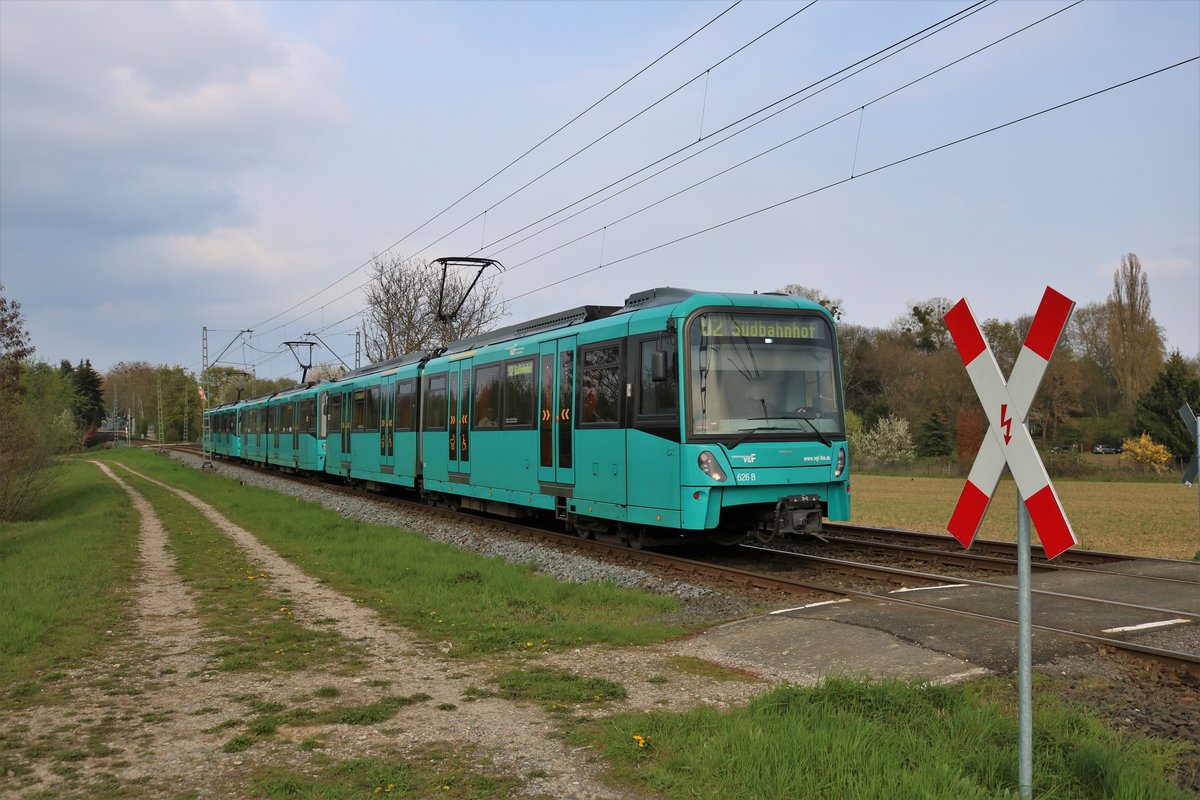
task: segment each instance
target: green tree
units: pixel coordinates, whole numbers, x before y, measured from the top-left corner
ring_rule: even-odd
[[[9,300],[3,295],[4,285],[0,283],[0,404],[6,398],[11,398],[24,391],[21,380],[22,363],[33,355],[34,350],[26,330],[20,304]]]
[[[85,440],[91,437],[105,415],[103,399],[102,378],[91,365],[90,360],[85,359],[71,372],[71,378],[74,394],[72,410],[76,424],[83,434]]]
[[[953,447],[948,423],[945,417],[938,409],[934,408],[926,418],[918,432],[916,444],[918,455],[924,457],[943,457],[951,455],[953,451]]]
[[[18,304],[0,295],[0,520],[9,521],[22,516],[51,485],[61,471],[61,462],[54,457],[71,448],[78,438],[70,410],[74,387],[54,367],[29,361],[34,351]]]
[[[1134,426],[1137,431],[1147,434],[1156,442],[1161,443],[1177,457],[1189,457],[1195,447],[1188,431],[1179,418],[1176,411],[1185,403],[1192,405],[1195,411],[1200,398],[1200,381],[1177,349],[1171,355],[1149,388],[1137,398],[1134,414]]]
[[[167,442],[196,441],[199,437],[203,405],[198,394],[196,376],[182,367],[161,365],[157,370],[161,390],[164,420],[164,432],[161,440]]]

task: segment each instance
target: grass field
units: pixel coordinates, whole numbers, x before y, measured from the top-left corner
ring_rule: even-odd
[[[571,742],[599,748],[613,763],[617,779],[675,800],[687,798],[782,800],[877,800],[1008,800],[1017,796],[1016,727],[1012,712],[992,695],[1011,696],[1012,686],[999,678],[970,685],[945,687],[903,682],[866,683],[833,679],[816,688],[782,686],[742,707],[725,713],[707,707],[684,713],[621,714],[581,724],[569,732]],[[1035,708],[1034,796],[1047,800],[1091,800],[1125,798],[1181,800],[1188,794],[1163,777],[1183,747],[1160,741],[1129,739],[1043,692]]]
[[[1191,559],[1200,554],[1200,509],[1196,488],[1170,483],[1061,480],[1054,485],[1082,548],[1152,556]],[[855,474],[852,479],[852,522],[860,524],[944,533],[965,479]],[[1000,484],[979,535],[988,539],[1014,540],[1016,532],[1016,491],[1014,482],[1006,477]]]
[[[782,685],[747,706],[721,712],[705,707],[681,714],[639,712],[591,719],[596,704],[628,694],[621,683],[540,667],[535,656],[543,650],[601,641],[621,645],[655,642],[683,631],[656,619],[677,607],[674,601],[602,584],[560,584],[530,569],[468,554],[402,531],[356,523],[287,496],[241,486],[234,480],[192,470],[148,453],[124,452],[114,457],[203,496],[304,568],[422,636],[452,637],[470,655],[516,654],[485,695],[533,702],[554,710],[555,722],[570,740],[607,757],[616,785],[669,798],[1012,798],[1014,782],[1012,683],[1002,678],[955,687],[832,681],[816,690]],[[104,631],[128,625],[125,597],[136,578],[136,518],[123,493],[93,466],[76,460],[31,522],[0,527],[0,708],[71,702],[43,688],[59,671],[116,644]],[[296,637],[298,652],[345,645],[271,622],[279,598],[259,588],[253,571],[225,538],[173,496],[130,478],[153,501],[170,534],[181,576],[196,595],[199,612],[252,668],[286,675],[297,666],[278,652],[281,639]],[[1169,743],[1128,737],[1041,691],[1035,720],[1038,798],[1183,798],[1169,776],[1179,748]],[[318,754],[306,767],[262,767],[249,789],[255,796],[340,798],[369,796],[482,798],[514,795],[520,778],[495,778],[450,751],[420,757],[337,759]],[[223,750],[241,753],[285,723],[384,724],[401,706],[428,698],[419,694],[299,715],[280,704],[254,701]],[[960,481],[859,476],[854,480],[860,506],[878,502],[878,515],[922,507],[950,510]],[[0,732],[0,776],[17,765],[16,748],[30,752],[44,744],[13,730]],[[1170,488],[1136,484],[1124,504],[1144,508],[1165,502],[1143,492]],[[223,616],[235,628],[261,621],[260,636],[238,641],[224,629]],[[95,793],[60,796],[139,796],[133,785]],[[1094,500],[1098,520],[1117,506],[1111,494]],[[880,517],[878,523],[919,528],[918,521]],[[1130,544],[1085,541],[1089,546],[1129,550]],[[312,737],[298,746],[303,753],[320,746]],[[337,688],[321,688],[313,696],[337,697]],[[1071,512],[1070,483],[1063,499]]]
[[[62,478],[32,511],[28,521],[0,524],[0,696],[18,700],[52,687],[61,670],[74,667],[108,639],[119,637],[126,622],[128,589],[134,579],[137,559],[137,517],[127,502],[125,494],[93,465],[74,460],[67,465]]]

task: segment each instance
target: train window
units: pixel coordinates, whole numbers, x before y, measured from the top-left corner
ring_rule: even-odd
[[[504,397],[504,427],[517,427],[532,426],[536,399],[534,362],[531,358],[506,363],[505,368]]]
[[[414,393],[414,381],[410,379],[398,383],[396,387],[397,397],[396,401],[394,429],[398,431],[411,431],[414,427],[413,413]]]
[[[572,403],[574,395],[574,351],[561,352],[560,360],[559,391],[560,389],[558,416],[559,434],[559,467],[569,469],[573,464],[572,436],[571,427],[572,423],[571,414]]]
[[[329,423],[329,415],[330,411],[329,402],[329,396],[328,392],[321,392],[319,403],[319,412],[318,421],[319,427],[317,432],[318,438],[324,439],[327,434]]]
[[[617,343],[584,349],[581,353],[580,397],[581,403],[579,421],[582,426],[609,426],[619,424],[620,402],[623,379],[620,366],[620,347]]]
[[[426,381],[426,387],[423,411],[424,415],[423,427],[424,431],[443,431],[447,429],[447,375],[444,373],[439,375],[427,376]]]
[[[354,431],[362,431],[366,429],[365,422],[366,401],[365,390],[360,389],[354,391],[352,397],[352,413],[351,426]]]
[[[500,371],[500,365],[495,365],[476,367],[476,373],[473,402],[473,414],[472,427],[476,429],[497,429],[499,422]]]
[[[380,411],[379,398],[380,389],[377,385],[366,389],[365,424],[367,430],[375,431],[379,430]]]
[[[316,430],[315,398],[309,398],[300,402],[300,411],[301,417],[300,428],[301,432],[309,434],[314,434]]]
[[[640,343],[639,379],[640,385],[638,408],[638,416],[653,416],[672,415],[677,418],[679,403],[678,375],[676,361],[675,342],[674,338],[646,340]],[[656,352],[662,352],[666,355],[667,375],[666,380],[654,382],[652,372],[652,354]]]
[[[342,427],[342,394],[336,393],[329,396],[327,408],[328,410],[329,430],[341,431]]]
[[[280,409],[281,414],[280,429],[280,433],[292,433],[294,426],[294,403],[289,402],[282,405]]]

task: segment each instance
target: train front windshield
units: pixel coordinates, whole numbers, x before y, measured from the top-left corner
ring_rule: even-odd
[[[731,312],[710,312],[696,315],[687,326],[688,392],[687,424],[690,438],[713,437],[744,439],[827,439],[844,435],[833,333],[825,317],[796,313],[778,314]]]

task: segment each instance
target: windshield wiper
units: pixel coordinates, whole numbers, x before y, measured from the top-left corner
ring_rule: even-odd
[[[812,430],[823,444],[828,447],[832,446],[830,441],[825,436],[815,425],[810,418],[802,416],[794,417],[807,423]]]
[[[761,431],[782,430],[795,430],[794,428],[777,426],[755,426],[757,427],[739,429],[739,432],[743,432],[743,435],[739,437],[730,445],[730,449],[733,449],[748,439],[753,433]]]
[[[739,432],[745,432],[730,445],[730,449],[735,448],[749,438],[753,433],[761,431],[782,430],[793,431],[797,429],[791,427],[775,426],[755,426],[757,427],[739,429]],[[808,417],[788,415],[783,417],[775,417],[779,419],[798,419],[806,422],[822,443],[827,447],[831,447],[832,443],[817,427]],[[769,416],[762,419],[771,419]]]

